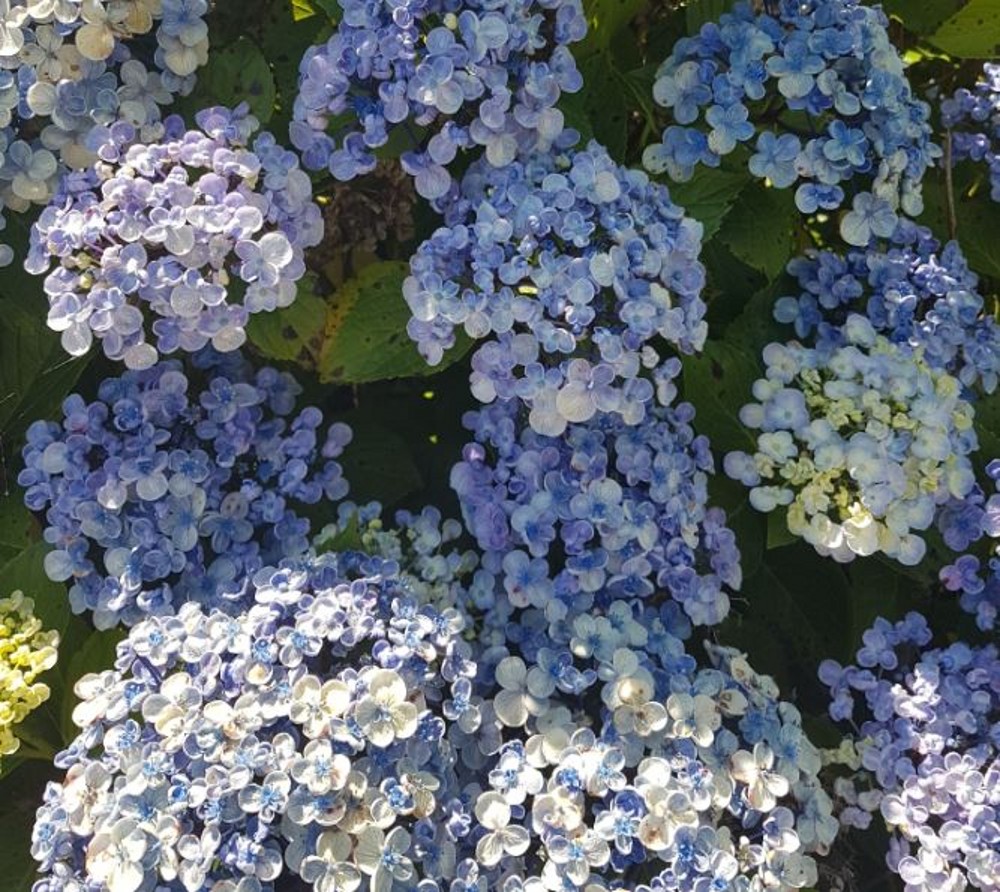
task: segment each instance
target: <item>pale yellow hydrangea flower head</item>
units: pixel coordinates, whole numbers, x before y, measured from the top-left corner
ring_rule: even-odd
[[[0,757],[16,752],[20,744],[14,732],[14,727],[50,696],[50,689],[45,683],[36,681],[37,677],[56,663],[59,638],[58,632],[43,630],[41,621],[33,615],[34,601],[15,591],[10,597],[0,599]]]

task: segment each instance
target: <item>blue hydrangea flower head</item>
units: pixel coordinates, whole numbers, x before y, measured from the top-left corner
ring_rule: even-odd
[[[968,160],[985,164],[988,169],[993,200],[1000,201],[1000,65],[993,63],[984,63],[982,76],[971,89],[961,88],[941,102],[941,121],[951,134],[951,155],[953,163]]]
[[[672,119],[660,142],[647,147],[643,162],[652,172],[666,172],[674,181],[689,181],[698,165],[714,167],[741,145],[747,146],[749,171],[778,189],[796,186],[795,203],[804,214],[835,210],[852,194],[852,208],[841,217],[841,234],[849,244],[864,247],[874,238],[890,236],[900,214],[915,216],[922,210],[921,181],[926,170],[942,152],[931,140],[930,108],[913,95],[900,58],[887,33],[888,19],[879,7],[866,6],[855,0],[779,0],[761,5],[742,1],[717,21],[704,24],[698,34],[678,41],[656,75],[653,100],[670,111]]]
[[[992,393],[996,389],[1000,370],[1000,328],[979,294],[978,278],[970,269],[957,242],[951,242],[942,247],[929,230],[907,221],[899,224],[882,249],[850,250],[843,254],[832,250],[812,250],[790,262],[788,270],[797,280],[802,293],[777,299],[773,315],[778,321],[794,325],[796,336],[806,344],[829,348],[846,343],[844,323],[850,314],[864,314],[876,331],[892,341],[920,347],[927,365],[946,371],[964,384],[970,399],[979,392]]]
[[[172,614],[185,600],[234,612],[250,604],[247,578],[263,564],[307,551],[309,522],[296,511],[302,506],[343,499],[348,489],[336,460],[352,437],[346,425],[336,423],[324,430],[322,413],[312,406],[294,414],[295,398],[301,389],[290,375],[268,367],[255,371],[237,355],[208,353],[196,354],[196,367],[185,370],[177,361],[162,361],[152,368],[104,380],[93,403],[75,394],[64,401],[62,423],[38,421],[29,428],[23,452],[25,467],[18,477],[28,507],[46,516],[45,540],[53,547],[44,560],[48,577],[71,584],[69,596],[73,612],[92,611],[96,626],[131,625],[150,615]]]
[[[831,689],[830,717],[853,725],[848,749],[855,751],[844,761],[853,772],[835,783],[839,816],[843,826],[865,828],[878,813],[892,834],[885,862],[913,892],[929,892],[949,887],[967,887],[990,890],[1000,887],[1000,664],[997,645],[974,646],[960,641],[945,647],[929,647],[933,635],[924,617],[914,612],[894,624],[880,617],[864,634],[856,665],[844,667],[829,659],[819,666],[820,679]]]
[[[927,550],[920,532],[930,527],[942,505],[970,494],[976,482],[969,457],[978,447],[971,404],[963,398],[960,381],[926,361],[922,348],[893,342],[877,332],[867,317],[852,312],[843,324],[843,343],[807,347],[797,342],[768,344],[763,353],[767,375],[753,383],[754,402],[742,407],[740,420],[757,432],[755,453],[731,452],[724,458],[725,473],[750,487],[750,504],[765,513],[785,507],[789,531],[811,543],[819,553],[844,562],[881,552],[908,566],[918,564]]]
[[[95,157],[87,142],[90,130],[124,120],[136,128],[146,141],[156,140],[163,134],[162,109],[177,95],[191,93],[196,69],[208,61],[207,0],[162,0],[115,4],[94,0],[81,3],[58,0],[5,3],[0,38],[0,210],[26,211],[31,205],[45,205],[54,195],[64,174],[89,168]],[[1,245],[0,266],[13,259],[10,247]],[[149,34],[149,50],[131,50]]]
[[[715,467],[707,439],[692,430],[693,409],[689,404],[648,406],[643,420],[630,422],[604,411],[585,422],[569,424],[562,436],[546,436],[529,427],[516,401],[499,402],[465,417],[474,438],[451,473],[452,486],[459,498],[466,526],[485,554],[480,583],[494,575],[499,586],[499,600],[515,607],[536,606],[553,623],[608,598],[654,600],[668,594],[696,624],[719,623],[729,611],[729,592],[742,584],[739,551],[721,509],[708,506],[707,480]]]
[[[619,600],[602,609],[581,612],[539,647],[513,641],[484,653],[475,685],[488,699],[482,718],[494,727],[459,752],[467,766],[480,766],[474,794],[478,869],[491,885],[513,867],[521,889],[644,888],[643,882],[662,889],[752,888],[770,883],[788,889],[815,884],[817,869],[812,854],[825,851],[838,831],[830,801],[817,782],[821,755],[803,731],[797,709],[782,701],[772,679],[757,674],[738,651],[711,645],[708,660],[697,661],[681,640],[665,630],[657,608],[631,608]]]
[[[448,734],[474,706],[463,693],[475,671],[456,611],[438,612],[415,601],[389,561],[357,555],[328,555],[259,569],[247,582],[252,606],[237,616],[186,603],[175,617],[146,617],[119,646],[114,667],[82,677],[75,687],[81,700],[72,714],[80,735],[56,760],[64,779],[49,784],[36,818],[32,850],[43,875],[35,890],[103,888],[116,892],[155,888],[172,892],[230,888],[274,892],[293,878],[317,892],[366,888],[388,892],[394,881],[422,877],[421,889],[445,891],[456,870],[455,850],[469,834],[470,812],[457,773]]]
[[[563,113],[555,107],[561,92],[577,92],[583,83],[568,45],[584,38],[587,26],[580,0],[457,0],[398,0],[392,3],[343,0],[343,15],[328,43],[309,49],[301,61],[300,90],[295,103],[291,137],[310,169],[327,168],[337,179],[348,180],[375,167],[374,149],[386,144],[392,131],[401,127],[410,133],[414,148],[402,156],[403,167],[414,177],[417,191],[428,199],[440,199],[453,187],[447,168],[460,150],[480,148],[490,164],[501,166],[513,160],[519,151],[548,149],[564,130]],[[413,128],[421,128],[425,136],[417,137]]]
[[[587,147],[531,155],[499,168],[479,160],[463,176],[460,196],[443,208],[447,222],[417,249],[403,290],[413,316],[407,328],[427,360],[434,365],[454,342],[457,329],[476,339],[492,337],[473,357],[472,391],[483,403],[516,398],[530,408],[530,424],[537,432],[556,437],[571,423],[587,421],[600,411],[638,421],[653,391],[648,372],[661,362],[655,344],[659,340],[686,354],[701,349],[705,339],[704,269],[699,261],[702,227],[671,202],[668,192],[641,172],[620,167],[593,141]]]

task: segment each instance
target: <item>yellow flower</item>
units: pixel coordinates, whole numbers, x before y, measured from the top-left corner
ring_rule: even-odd
[[[43,630],[41,622],[33,615],[34,601],[15,591],[11,596],[0,600],[0,756],[15,753],[20,743],[13,731],[13,726],[19,723],[50,696],[49,686],[35,679],[57,662],[58,632]]]

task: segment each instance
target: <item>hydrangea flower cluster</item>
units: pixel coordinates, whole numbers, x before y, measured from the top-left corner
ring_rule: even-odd
[[[972,647],[960,641],[945,648],[925,649],[933,636],[923,616],[912,612],[895,624],[880,618],[864,635],[856,666],[843,667],[829,659],[820,665],[820,676],[831,692],[830,715],[836,720],[857,722],[854,741],[863,769],[851,778],[841,778],[836,786],[845,804],[839,817],[845,826],[867,827],[873,814],[880,813],[893,835],[886,863],[904,879],[906,892],[932,892],[970,887],[992,892],[1000,887],[1000,652],[995,645]]]
[[[989,171],[992,199],[1000,202],[1000,119],[1000,64],[984,63],[982,78],[975,84],[972,90],[961,88],[941,103],[942,124],[951,132],[951,155],[954,163],[968,159],[978,162],[985,162]]]
[[[34,602],[18,591],[0,601],[0,757],[15,753],[20,745],[15,726],[24,720],[29,713],[49,698],[50,690],[45,683],[37,680],[39,675],[56,664],[59,635],[56,631],[45,631],[40,620],[34,614]]]
[[[23,453],[25,468],[18,477],[28,508],[46,515],[45,539],[54,547],[45,560],[46,573],[54,580],[71,582],[69,599],[74,612],[92,611],[98,629],[174,612],[187,600],[233,612],[248,605],[250,575],[263,565],[307,551],[309,523],[295,507],[344,498],[348,488],[336,460],[352,436],[346,424],[332,424],[324,434],[322,413],[312,406],[293,415],[300,388],[290,375],[267,367],[253,372],[248,363],[230,354],[223,360],[209,353],[196,356],[204,375],[171,361],[103,381],[94,403],[72,394],[64,403],[62,423],[38,421],[29,428]]]
[[[521,640],[514,655],[501,646],[486,653],[481,675],[491,673],[497,687],[483,716],[495,715],[493,732],[480,734],[478,752],[463,748],[463,759],[484,759],[479,775],[487,780],[473,807],[482,833],[475,849],[481,878],[490,889],[515,868],[518,881],[502,888],[544,890],[607,889],[678,890],[775,888],[784,890],[814,885],[818,874],[810,852],[825,852],[838,830],[831,802],[816,782],[821,756],[803,732],[798,711],[780,700],[772,679],[757,675],[737,651],[712,646],[712,667],[701,667],[684,649],[683,641],[662,625],[670,610],[636,609],[617,601],[604,613],[580,613],[553,638]]]
[[[374,149],[386,144],[391,131],[401,126],[409,132],[414,147],[401,158],[406,171],[415,177],[416,190],[429,200],[444,197],[453,184],[447,168],[460,149],[483,147],[489,164],[506,166],[520,150],[547,150],[564,129],[564,116],[555,106],[561,93],[578,91],[583,83],[568,45],[584,37],[587,27],[580,0],[402,0],[389,4],[341,0],[343,14],[336,31],[326,44],[308,49],[301,63],[300,90],[295,102],[291,138],[310,169],[328,168],[337,179],[348,180],[375,169]],[[412,132],[411,127],[429,128],[427,142]]]
[[[456,596],[479,564],[478,554],[471,549],[459,550],[455,545],[465,533],[461,523],[453,519],[443,519],[439,508],[427,506],[417,513],[401,510],[396,512],[390,524],[383,516],[382,506],[376,501],[359,507],[351,502],[341,502],[337,508],[338,520],[319,531],[314,541],[314,547],[318,552],[356,550],[392,562],[405,586],[421,604],[429,604],[443,610],[463,606]]]
[[[698,35],[680,40],[658,71],[653,94],[657,103],[671,110],[674,123],[664,131],[662,141],[645,149],[645,166],[679,181],[689,180],[698,164],[713,167],[742,144],[753,143],[749,172],[779,188],[796,187],[795,202],[804,214],[836,210],[846,202],[845,186],[861,183],[866,191],[857,191],[839,229],[849,244],[865,247],[873,237],[890,237],[900,211],[912,216],[921,212],[921,177],[941,151],[931,140],[928,105],[914,97],[900,59],[887,34],[888,19],[881,9],[850,0],[776,0],[759,13],[750,2],[740,2],[716,23],[706,23]]]
[[[32,204],[43,204],[54,195],[61,175],[70,170],[90,166],[94,157],[85,144],[91,128],[125,120],[138,127],[147,139],[156,139],[161,131],[161,109],[178,93],[191,92],[195,70],[207,61],[208,33],[203,17],[209,9],[206,0],[87,0],[70,3],[46,0],[4,4],[0,40],[0,205],[22,212]],[[140,49],[141,39],[155,28],[154,46]],[[10,262],[10,248],[1,246],[0,259]],[[152,71],[140,60],[152,57],[155,67]]]
[[[798,337],[826,349],[845,344],[844,324],[851,313],[864,314],[877,332],[892,341],[922,347],[925,362],[959,379],[968,388],[978,387],[989,394],[996,390],[1000,368],[1000,328],[978,292],[978,277],[971,271],[956,241],[942,247],[927,228],[902,220],[884,250],[854,250],[841,254],[832,250],[812,251],[790,262],[787,270],[797,278],[802,293],[781,298],[775,303],[774,316],[780,322],[793,324]]]
[[[652,599],[664,591],[677,601],[696,624],[719,623],[729,611],[727,588],[738,589],[741,583],[739,552],[722,510],[707,507],[707,476],[715,467],[706,437],[696,436],[691,426],[694,410],[688,403],[670,407],[671,391],[662,405],[651,406],[642,420],[632,425],[612,413],[599,413],[587,422],[570,425],[562,437],[546,437],[525,425],[516,401],[501,402],[466,415],[464,421],[475,437],[451,473],[452,486],[459,498],[466,525],[484,553],[484,570],[497,576],[502,587],[502,597],[515,607],[536,606],[553,622],[564,618],[568,609],[584,609],[612,598]]]
[[[103,887],[111,892],[221,890],[271,892],[295,876],[317,892],[352,891],[366,881],[372,892],[389,892],[395,880],[419,882],[422,890],[446,889],[456,870],[455,847],[469,832],[472,817],[458,785],[447,732],[471,707],[463,690],[477,670],[461,637],[462,619],[453,611],[442,613],[418,605],[379,559],[326,556],[258,571],[252,581],[255,604],[237,618],[188,603],[173,617],[147,617],[119,646],[115,668],[82,677],[75,688],[82,700],[73,713],[81,735],[56,759],[66,778],[48,786],[34,828],[32,852],[46,876],[35,885],[36,892]]]
[[[960,606],[969,613],[975,615],[977,624],[982,630],[992,630],[1000,617],[1000,540],[1000,461],[995,459],[986,466],[987,474],[993,482],[996,492],[987,497],[978,484],[966,498],[952,501],[940,512],[937,523],[946,544],[955,551],[962,553],[954,562],[942,568],[939,574],[940,581],[948,591],[960,593]]]
[[[530,407],[530,425],[538,433],[559,437],[569,424],[587,422],[598,412],[615,413],[631,422],[640,421],[654,389],[645,374],[661,360],[652,343],[658,338],[687,353],[700,349],[707,334],[701,290],[705,274],[699,260],[702,226],[672,203],[666,188],[652,183],[644,173],[619,167],[596,142],[583,149],[532,155],[499,169],[478,161],[463,178],[461,198],[448,206],[445,224],[416,250],[403,291],[413,315],[407,329],[430,364],[438,363],[460,327],[472,338],[496,337],[473,357],[472,391],[481,402],[516,399]]]
[[[196,116],[199,130],[185,131],[180,117],[168,118],[164,141],[151,145],[135,143],[135,129],[123,122],[90,134],[101,160],[91,171],[68,179],[33,228],[26,269],[45,276],[45,290],[50,302],[48,326],[61,333],[63,347],[72,355],[84,354],[98,337],[106,354],[134,369],[151,367],[160,353],[197,350],[209,344],[222,352],[241,346],[250,314],[288,306],[296,297],[296,282],[306,271],[302,252],[322,239],[322,214],[312,200],[312,185],[293,152],[283,149],[268,132],[251,139],[259,125],[243,105],[231,112],[222,108],[205,109]]]
[[[978,447],[971,405],[962,398],[960,381],[926,363],[922,349],[896,344],[877,334],[866,317],[851,313],[843,325],[845,345],[826,350],[773,343],[765,348],[766,377],[755,381],[752,392],[757,401],[742,408],[739,419],[748,427],[758,431],[755,453],[731,452],[724,459],[726,474],[752,488],[749,501],[757,510],[769,512],[786,505],[788,530],[810,542],[819,553],[843,562],[880,551],[906,565],[919,563],[927,547],[919,532],[930,528],[941,505],[969,494],[976,482],[968,455]]]

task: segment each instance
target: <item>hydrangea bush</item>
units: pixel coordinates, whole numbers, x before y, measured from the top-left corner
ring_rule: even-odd
[[[0,0],[0,199],[13,211],[0,261],[16,260],[0,279],[0,576],[15,595],[0,602],[0,864],[5,892],[960,892],[1000,892],[1000,553],[1000,426],[995,108],[997,24],[978,0],[867,5],[857,0],[664,0]]]

